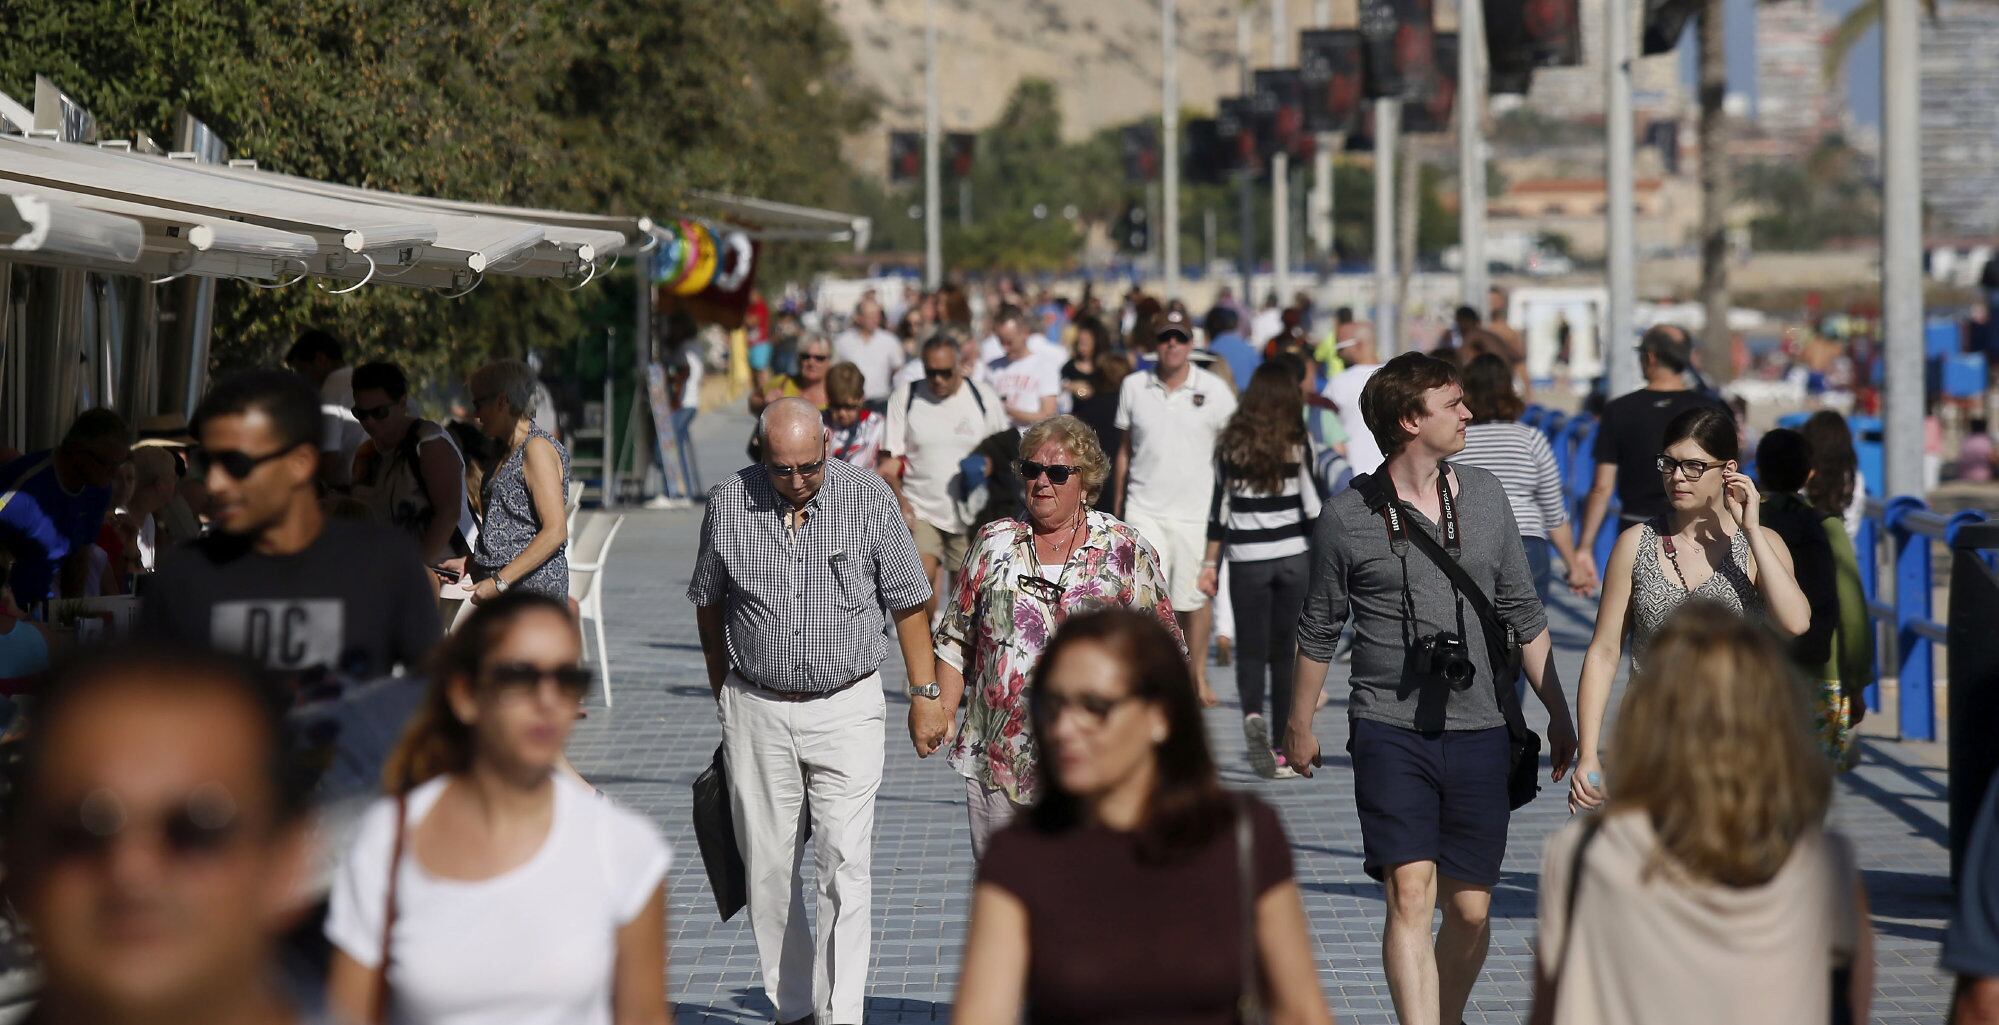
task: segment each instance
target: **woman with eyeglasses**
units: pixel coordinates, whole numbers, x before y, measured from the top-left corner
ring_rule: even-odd
[[[569,593],[566,496],[570,486],[568,453],[561,443],[528,416],[536,382],[534,372],[522,361],[504,360],[490,363],[475,371],[468,382],[481,432],[504,448],[504,457],[485,481],[481,505],[485,514],[470,561],[470,573],[477,583],[470,601],[479,605],[515,588],[563,600]]]
[[[1156,552],[1135,530],[1109,514],[1092,508],[1110,468],[1093,430],[1073,416],[1060,415],[1035,424],[1020,440],[1020,457],[1011,468],[1022,483],[1023,516],[988,523],[974,539],[935,637],[939,696],[912,699],[909,728],[919,756],[927,757],[943,744],[962,703],[965,714],[947,759],[966,779],[969,820],[975,857],[983,854],[988,838],[1035,798],[1040,780],[1034,737],[1027,727],[1028,680],[1055,629],[1072,614],[1108,607],[1134,608],[1157,620],[1184,652]]]
[[[1603,595],[1578,687],[1580,758],[1571,782],[1571,810],[1594,809],[1604,801],[1598,745],[1624,635],[1630,633],[1633,671],[1644,663],[1649,641],[1678,607],[1698,598],[1749,615],[1761,616],[1789,637],[1805,632],[1810,622],[1810,606],[1796,580],[1789,549],[1775,532],[1760,525],[1760,497],[1751,479],[1739,472],[1739,437],[1733,415],[1718,407],[1700,407],[1683,412],[1668,423],[1657,463],[1670,508],[1664,517],[1629,527],[1618,538],[1603,576]]]
[[[1330,1025],[1287,839],[1275,811],[1252,798],[1231,796],[1218,782],[1191,673],[1165,626],[1150,615],[1115,609],[1074,617],[1058,631],[1033,675],[1031,729],[1049,770],[1031,810],[996,836],[979,868],[953,1019],[959,1025],[1046,1023],[1174,1022],[1178,1025],[1229,1025],[1252,1020],[1297,1025]]]
[[[665,880],[672,853],[654,826],[557,770],[580,702],[592,679],[581,662],[581,635],[562,600],[517,591],[481,605],[439,651],[428,697],[390,760],[384,776],[388,795],[366,810],[333,885],[325,933],[333,947],[327,1002],[341,1021],[440,1025],[665,1025]]]
[[[352,472],[355,496],[367,504],[375,521],[402,529],[416,541],[428,565],[470,554],[469,539],[478,534],[464,492],[465,461],[451,436],[440,424],[411,415],[407,402],[409,383],[403,371],[394,363],[376,362],[357,367],[353,374],[354,414],[367,437],[356,450]]]
[[[751,416],[761,415],[764,407],[780,398],[801,397],[824,413],[830,402],[827,387],[827,378],[832,364],[833,350],[831,343],[822,334],[808,333],[801,336],[796,344],[797,371],[795,375],[779,374],[771,376],[762,390],[752,390],[748,400]]]

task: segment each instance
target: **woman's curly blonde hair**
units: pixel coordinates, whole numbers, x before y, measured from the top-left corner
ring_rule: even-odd
[[[1051,441],[1066,448],[1072,463],[1079,468],[1086,504],[1094,504],[1110,472],[1110,466],[1094,430],[1073,415],[1059,415],[1039,422],[1029,428],[1020,441],[1019,451],[1022,459],[1032,458],[1032,454]]]

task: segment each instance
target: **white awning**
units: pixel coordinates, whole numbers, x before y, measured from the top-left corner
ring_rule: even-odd
[[[3,188],[16,195],[32,196],[85,209],[134,219],[144,230],[145,251],[138,270],[155,276],[182,274],[244,276],[270,279],[293,276],[319,252],[319,244],[310,236],[212,216],[10,181]]]
[[[852,242],[855,253],[864,251],[870,238],[872,223],[868,217],[705,190],[693,190],[692,195],[696,206],[713,210],[723,218],[739,224],[750,237],[763,240],[799,240],[833,242]]]
[[[131,265],[137,261],[144,247],[144,228],[138,221],[42,198],[0,191],[0,256],[32,262],[47,262],[59,265],[92,264]]]

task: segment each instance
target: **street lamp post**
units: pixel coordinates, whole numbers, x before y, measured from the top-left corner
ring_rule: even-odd
[[[1482,109],[1486,92],[1484,81],[1485,33],[1483,21],[1483,0],[1459,0],[1459,27],[1457,112],[1459,153],[1460,219],[1460,250],[1463,262],[1461,277],[1464,304],[1483,311],[1488,282],[1488,265],[1485,245],[1486,169],[1481,129]],[[1608,6],[1617,6],[1623,0],[1610,0]]]
[[[1163,271],[1165,296],[1170,299],[1180,284],[1180,239],[1179,188],[1180,165],[1177,60],[1176,0],[1161,0],[1162,28],[1162,105],[1161,159],[1163,167],[1163,218],[1159,229],[1163,236]]]
[[[1605,4],[1606,168],[1607,207],[1606,228],[1607,307],[1601,337],[1608,398],[1621,396],[1642,386],[1635,347],[1632,343],[1635,293],[1634,150],[1631,68],[1633,44],[1628,0],[1612,0]]]
[[[924,168],[925,190],[924,221],[925,243],[925,287],[935,290],[942,284],[940,166],[940,129],[936,10],[936,0],[925,0],[925,164]]]
[[[1289,153],[1279,147],[1271,159],[1272,197],[1271,201],[1273,268],[1273,289],[1281,306],[1288,304],[1291,291],[1290,270],[1290,170]],[[1290,30],[1285,0],[1271,0],[1271,14],[1272,66],[1281,68],[1288,64],[1288,34]]]
[[[1882,0],[1882,160],[1883,166],[1882,337],[1886,378],[1883,398],[1885,483],[1887,496],[1926,496],[1923,467],[1925,395],[1924,320],[1922,285],[1919,38],[1917,0]]]
[[[1374,175],[1375,329],[1378,349],[1383,358],[1399,352],[1398,310],[1395,298],[1396,275],[1395,165],[1400,133],[1401,99],[1384,98],[1375,101]]]

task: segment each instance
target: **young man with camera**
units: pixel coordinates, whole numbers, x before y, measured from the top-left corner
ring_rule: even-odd
[[[1506,495],[1493,473],[1444,462],[1464,447],[1464,426],[1470,419],[1453,365],[1418,352],[1392,359],[1371,378],[1359,399],[1365,423],[1387,457],[1382,467],[1330,501],[1314,528],[1312,580],[1299,626],[1299,655],[1286,748],[1289,765],[1309,777],[1321,754],[1311,721],[1341,628],[1350,618],[1354,633],[1348,737],[1367,873],[1385,884],[1388,915],[1383,941],[1384,965],[1398,1018],[1405,1025],[1455,1025],[1460,1019],[1489,947],[1489,899],[1500,874],[1511,810],[1534,796],[1539,744],[1522,721],[1514,684],[1521,667],[1549,715],[1550,780],[1561,780],[1576,753],[1575,733],[1552,658],[1552,643]],[[1443,926],[1432,941],[1432,911],[1442,904]]]

